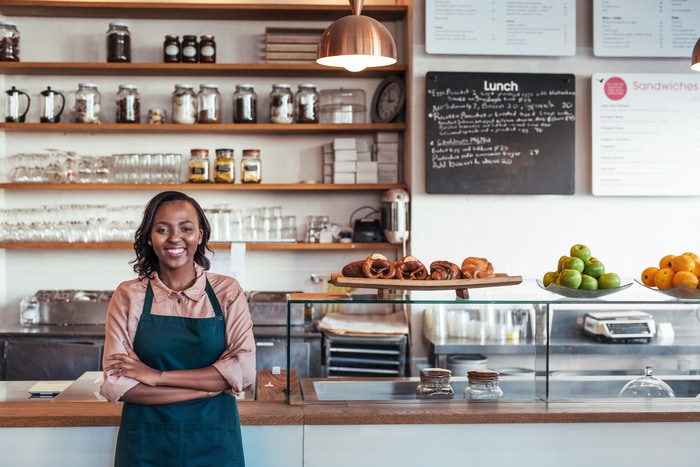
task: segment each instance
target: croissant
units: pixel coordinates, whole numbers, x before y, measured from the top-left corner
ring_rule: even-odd
[[[443,260],[440,260],[430,263],[430,279],[435,280],[457,280],[462,278],[462,272],[459,266],[451,262]]]
[[[461,270],[463,277],[467,279],[486,278],[494,277],[494,269],[492,264],[486,258],[472,257],[466,257],[462,263]]]
[[[364,277],[376,279],[380,278],[383,279],[393,279],[396,275],[396,269],[393,263],[381,254],[376,253],[368,256],[364,261],[362,267]]]
[[[405,256],[394,263],[396,270],[396,275],[397,279],[412,280],[424,280],[428,278],[429,274],[427,269],[418,258],[411,256]]]

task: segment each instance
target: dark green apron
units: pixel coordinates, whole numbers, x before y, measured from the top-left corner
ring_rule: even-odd
[[[235,397],[223,392],[215,397],[162,405],[145,405],[124,403],[116,447],[115,466],[134,467],[142,466],[193,467],[209,467],[213,466],[244,467],[244,460],[238,411]],[[184,317],[151,315],[153,292],[149,282],[147,289],[143,310],[134,339],[134,349],[141,361],[155,369],[163,371],[201,368],[212,364],[226,348],[225,325],[222,310],[211,286],[207,280],[206,291],[215,312],[215,317],[198,319]]]

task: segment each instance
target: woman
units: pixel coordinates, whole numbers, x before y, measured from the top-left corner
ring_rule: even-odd
[[[255,381],[255,348],[250,315],[242,288],[235,279],[206,271],[211,266],[206,256],[210,227],[203,211],[195,200],[180,192],[168,191],[157,195],[147,204],[141,223],[136,232],[134,246],[136,258],[132,263],[138,278],[121,283],[114,293],[108,309],[103,367],[104,379],[100,393],[113,403],[124,402],[116,449],[115,465],[132,467],[141,465],[226,466],[245,466],[235,394]]]

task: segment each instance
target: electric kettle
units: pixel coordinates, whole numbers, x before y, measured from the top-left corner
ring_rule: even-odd
[[[65,96],[60,92],[52,90],[50,86],[48,88],[40,93],[41,103],[41,109],[40,122],[45,123],[56,123],[60,122],[61,116],[65,106]]]
[[[13,86],[10,90],[6,90],[7,95],[5,109],[6,107],[5,118],[5,122],[20,123],[25,121],[25,118],[29,108],[30,98],[28,94],[22,91],[18,90]]]

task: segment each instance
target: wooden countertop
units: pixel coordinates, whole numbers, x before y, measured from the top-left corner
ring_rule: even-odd
[[[303,425],[408,424],[474,424],[551,423],[700,422],[700,401],[682,399],[629,402],[610,399],[591,402],[563,402],[517,401],[481,402],[450,401],[342,402],[311,402],[288,405],[281,401],[241,401],[238,406],[242,425]],[[33,401],[29,402],[7,402],[0,405],[0,427],[34,427],[119,426],[121,406],[103,402],[84,402]]]

